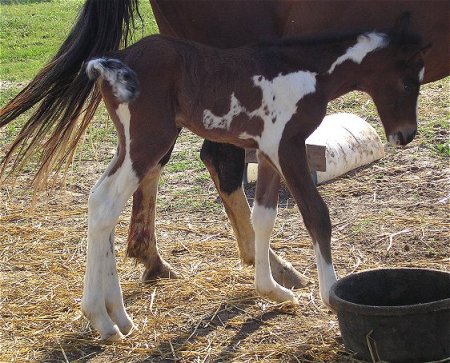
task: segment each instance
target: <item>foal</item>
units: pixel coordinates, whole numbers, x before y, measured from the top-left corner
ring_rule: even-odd
[[[318,270],[321,298],[328,305],[329,289],[336,279],[330,251],[331,225],[327,208],[311,180],[306,158],[305,140],[322,121],[329,101],[357,88],[369,93],[375,101],[388,138],[393,141],[410,141],[416,133],[416,105],[423,68],[420,38],[401,29],[388,34],[375,32],[318,39],[293,39],[226,50],[221,50],[186,41],[159,36],[148,37],[122,51],[88,62],[86,69],[90,79],[97,79],[105,104],[118,132],[119,143],[117,153],[91,193],[89,201],[87,266],[82,304],[82,310],[104,339],[117,339],[131,331],[133,324],[124,307],[113,252],[114,226],[127,201],[145,177],[146,182],[159,178],[158,163],[174,144],[179,128],[186,127],[203,138],[258,150],[258,181],[252,218],[255,235],[255,283],[258,293],[275,301],[298,301],[292,291],[281,286],[272,278],[268,254],[270,237],[277,212],[279,178],[284,179],[297,203],[313,242]]]

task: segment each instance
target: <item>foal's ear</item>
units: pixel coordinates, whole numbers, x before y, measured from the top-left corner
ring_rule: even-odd
[[[393,34],[401,38],[404,34],[408,32],[410,26],[411,20],[411,13],[409,12],[403,12],[399,17],[396,21],[396,22],[393,29]]]
[[[399,51],[398,56],[407,62],[414,59],[418,56],[423,56],[424,52],[427,48],[422,46],[422,37],[418,34],[410,31],[411,16],[411,12],[403,12],[399,17],[396,22],[395,26],[392,30],[390,34],[392,43],[398,47]]]

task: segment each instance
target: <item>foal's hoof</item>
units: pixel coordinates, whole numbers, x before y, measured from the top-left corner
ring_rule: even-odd
[[[270,259],[272,275],[276,282],[285,287],[289,289],[294,288],[302,288],[307,286],[310,284],[310,280],[305,276],[299,272],[288,262],[284,260],[272,251],[270,251]]]
[[[293,304],[298,305],[299,301],[293,292],[280,286],[275,286],[271,288],[265,288],[257,287],[257,292],[262,296],[274,302],[278,303],[282,303],[289,302]]]
[[[117,325],[114,325],[113,330],[106,332],[101,333],[101,340],[108,342],[115,342],[120,341],[131,335],[133,332],[137,330],[136,324],[135,326],[131,320],[130,319],[130,324],[128,324],[119,328]]]
[[[145,271],[143,273],[142,277],[142,281],[145,283],[151,282],[159,278],[166,278],[175,279],[179,277],[178,273],[176,273],[168,263],[164,261],[161,261],[158,265],[150,267],[146,267]]]
[[[114,330],[110,332],[104,333],[101,334],[101,340],[105,341],[106,342],[115,342],[123,340],[125,336],[122,334],[117,326],[114,326]]]
[[[119,327],[120,331],[124,337],[130,336],[133,332],[137,330],[137,326],[135,325],[131,319],[130,319],[128,323]]]

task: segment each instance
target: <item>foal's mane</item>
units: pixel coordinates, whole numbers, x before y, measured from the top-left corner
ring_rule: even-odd
[[[295,47],[303,46],[307,47],[312,46],[318,46],[327,45],[354,40],[361,35],[373,33],[385,34],[388,37],[389,43],[399,47],[404,46],[419,46],[422,42],[422,38],[419,34],[406,30],[402,30],[399,32],[394,29],[388,31],[382,30],[364,30],[347,32],[323,33],[298,37],[287,37],[271,39],[267,39],[252,45],[257,48],[262,48]]]

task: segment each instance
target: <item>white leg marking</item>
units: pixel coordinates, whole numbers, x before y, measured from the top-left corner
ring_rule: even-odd
[[[386,47],[388,43],[387,36],[384,34],[375,32],[371,32],[360,35],[357,39],[357,43],[351,47],[347,49],[346,53],[336,59],[337,60],[333,63],[327,73],[330,74],[334,71],[337,66],[341,64],[347,60],[350,60],[356,63],[360,64],[367,54],[379,48]]]
[[[277,302],[281,302],[290,301],[297,304],[298,302],[293,292],[279,285],[272,277],[269,258],[269,247],[270,237],[274,224],[277,212],[276,209],[264,207],[255,202],[252,212],[252,221],[255,232],[255,283],[256,289],[259,294]]]
[[[258,142],[259,150],[263,151],[272,161],[277,167],[280,173],[278,153],[279,145],[284,129],[286,125],[297,111],[297,104],[305,95],[316,92],[316,74],[308,71],[299,71],[284,75],[280,75],[271,80],[267,80],[262,76],[254,76],[252,79],[255,86],[261,88],[263,95],[261,107],[252,111],[247,110],[240,103],[233,93],[230,100],[230,109],[228,113],[222,116],[216,116],[209,110],[204,110],[203,115],[203,124],[206,129],[212,129],[216,128],[228,130],[234,118],[239,114],[244,113],[250,118],[256,117],[261,118],[264,122],[264,128],[260,136],[250,134],[243,132],[238,136],[243,139],[252,139]]]
[[[126,143],[126,155],[122,165],[113,175],[108,175],[115,162],[115,158],[92,191],[89,198],[88,227],[88,253],[82,304],[82,309],[84,313],[101,335],[101,339],[117,340],[133,328],[133,323],[125,311],[115,263],[113,233],[115,224],[127,201],[138,186],[138,179],[133,170],[129,155],[130,141],[129,127],[130,115],[127,105],[121,104],[116,112],[124,126]]]
[[[323,301],[329,307],[329,294],[331,286],[337,281],[336,274],[333,265],[326,262],[322,256],[318,242],[313,244],[314,248],[315,254],[318,273],[319,281],[320,294]]]

